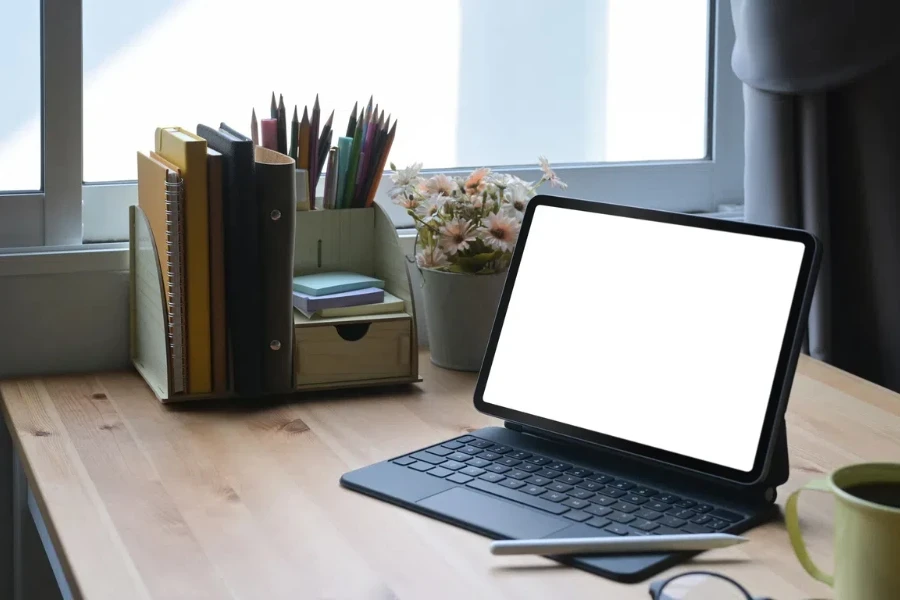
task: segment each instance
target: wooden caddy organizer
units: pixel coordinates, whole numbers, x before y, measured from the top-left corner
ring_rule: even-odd
[[[350,271],[383,279],[386,291],[403,300],[405,312],[318,319],[309,319],[294,310],[293,375],[295,391],[304,391],[388,385],[418,382],[418,351],[414,300],[405,258],[394,225],[384,211],[376,204],[367,209],[297,211],[294,276],[333,271]],[[130,272],[131,356],[133,364],[162,403],[232,397],[237,394],[200,394],[174,393],[171,387],[173,364],[168,345],[166,300],[164,296],[163,278],[149,223],[140,208],[130,208]]]

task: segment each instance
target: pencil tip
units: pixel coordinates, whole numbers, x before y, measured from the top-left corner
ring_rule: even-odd
[[[295,122],[298,118],[298,112],[297,105],[295,105],[293,113],[293,119]]]

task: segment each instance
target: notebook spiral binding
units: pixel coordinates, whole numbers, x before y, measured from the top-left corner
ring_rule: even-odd
[[[184,311],[184,253],[183,182],[183,178],[172,175],[178,179],[166,182],[166,240],[168,295],[166,299],[168,320],[167,324],[169,345],[172,350],[174,388],[182,390],[187,390],[186,356],[184,356],[186,324],[186,315]],[[175,290],[181,290],[182,298],[180,303],[175,298]]]

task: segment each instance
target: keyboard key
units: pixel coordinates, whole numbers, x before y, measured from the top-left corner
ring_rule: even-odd
[[[633,527],[633,523],[629,527],[629,536],[641,537],[648,536],[652,535],[652,532],[636,529]]]
[[[644,487],[637,487],[631,490],[632,493],[638,495],[648,498],[658,493],[658,491],[650,488]]]
[[[618,498],[624,495],[627,492],[613,488],[607,487],[599,491],[599,493],[613,498]]]
[[[612,510],[606,507],[598,506],[593,504],[585,509],[584,511],[596,516],[605,516],[613,512]]]
[[[571,496],[580,499],[589,499],[595,496],[593,493],[583,489],[575,488],[567,493]]]
[[[561,493],[552,491],[548,491],[540,497],[553,502],[561,502],[567,498],[567,496]]]
[[[517,480],[522,480],[526,479],[532,475],[524,471],[518,470],[514,470],[509,473],[507,473],[507,477],[510,477]]]
[[[690,520],[698,515],[693,510],[674,507],[665,514],[681,519]]]
[[[408,457],[402,457],[397,459],[392,462],[401,466],[406,466],[415,463],[416,461],[415,459]]]
[[[514,451],[507,455],[507,457],[512,458],[518,460],[524,460],[530,457],[532,454],[522,451]]]
[[[442,467],[435,467],[426,472],[433,476],[442,478],[447,476],[453,474],[453,471],[446,469]]]
[[[473,456],[482,452],[481,449],[470,446],[466,446],[458,449],[458,452],[464,453],[468,455],[472,455]]]
[[[604,496],[596,495],[591,501],[596,504],[599,504],[603,506],[608,506],[616,503],[617,501],[613,498],[608,497]]]
[[[572,510],[564,514],[565,517],[574,521],[581,522],[585,521],[591,518],[590,514],[577,510]]]
[[[525,460],[527,462],[532,463],[536,465],[542,466],[547,464],[551,462],[551,460],[547,458],[535,455],[533,455]]]
[[[511,467],[519,465],[522,461],[507,457],[504,457],[496,461],[499,464],[506,466]]]
[[[697,524],[706,524],[713,518],[706,514],[703,514],[691,519],[691,522]]]
[[[638,507],[632,504],[626,502],[620,501],[610,506],[612,509],[627,513],[631,513],[637,511]]]
[[[576,468],[568,472],[568,475],[573,476],[571,477],[585,478],[594,474],[590,471],[582,468]]]
[[[454,441],[462,443],[467,443],[471,441],[477,439],[471,436],[463,436],[457,439]]]
[[[535,475],[529,478],[527,482],[531,484],[541,486],[545,486],[553,482],[552,480],[547,478]]]
[[[552,479],[554,479],[561,475],[561,471],[545,468],[535,474]]]
[[[511,470],[510,467],[503,466],[498,464],[491,464],[485,467],[485,470],[495,473],[501,474],[509,472]]]
[[[673,503],[677,506],[683,508],[692,508],[697,505],[697,502],[689,499],[682,498],[680,501]]]
[[[452,453],[452,450],[441,446],[436,446],[427,449],[429,453],[439,456],[444,457]]]
[[[493,445],[488,448],[488,450],[497,454],[501,454],[502,455],[510,452],[513,450],[510,447],[501,445]]]
[[[609,519],[616,522],[624,524],[629,523],[635,520],[635,517],[629,514],[613,511],[608,516]]]
[[[485,472],[483,469],[475,467],[469,466],[463,469],[458,472],[471,477],[477,477]]]
[[[445,457],[449,460],[460,462],[465,462],[473,457],[469,455],[464,453],[459,452],[455,452]]]
[[[707,513],[713,510],[714,507],[710,505],[706,504],[699,504],[693,508],[694,511],[700,513]]]
[[[570,485],[576,485],[582,482],[583,479],[569,475],[570,474],[564,474],[556,478],[558,482]]]
[[[506,478],[504,476],[496,473],[486,472],[479,476],[479,480],[480,479],[487,481],[491,483],[498,483]]]
[[[408,467],[417,471],[424,472],[430,470],[434,466],[425,462],[417,461]]]
[[[643,506],[645,508],[660,512],[665,512],[671,509],[672,505],[661,502],[656,501],[652,501]]]
[[[457,441],[450,441],[442,444],[440,445],[451,450],[455,450],[464,446],[464,444]]]
[[[478,439],[477,438],[468,442],[469,446],[481,449],[485,449],[495,444],[489,441]]]
[[[567,492],[572,489],[572,486],[566,485],[558,482],[554,482],[546,486],[549,490],[558,492],[563,493]]]
[[[476,479],[466,484],[471,488],[479,490],[554,514],[559,515],[569,511],[568,507],[532,496],[522,491],[509,489],[500,485]]]
[[[632,493],[630,493],[623,497],[622,500],[633,504],[640,505],[645,503],[649,500],[642,496]]]
[[[636,517],[647,520],[654,521],[662,516],[662,513],[655,511],[643,508],[633,513]]]
[[[484,451],[477,455],[477,457],[485,460],[492,461],[499,459],[502,455],[488,451]]]
[[[479,458],[470,458],[467,462],[468,465],[473,466],[479,468],[484,468],[492,463],[490,461]]]
[[[564,501],[563,500],[563,504],[576,509],[582,509],[590,506],[590,502],[571,497]]]
[[[540,486],[535,485],[531,484],[532,485],[526,485],[526,487],[522,488],[522,491],[528,494],[536,496],[545,493],[546,489]]]
[[[446,479],[455,483],[464,484],[469,482],[473,480],[473,478],[459,473],[455,473],[446,478]]]
[[[735,513],[724,509],[719,508],[714,510],[709,513],[711,516],[731,522],[738,522],[744,518],[740,515]]]
[[[605,527],[612,522],[608,519],[600,517],[595,517],[585,522],[586,524],[597,528],[601,528]]]
[[[443,468],[455,471],[464,468],[466,465],[460,462],[449,460],[441,465]]]
[[[653,499],[663,503],[672,504],[680,500],[680,497],[670,494],[662,493],[654,496],[653,495]]]
[[[589,477],[590,479],[597,482],[601,484],[606,484],[615,480],[611,477],[600,473],[597,473]]]
[[[528,472],[536,472],[541,470],[541,467],[538,465],[526,462],[517,467],[521,470]]]
[[[652,521],[641,519],[637,519],[630,524],[632,528],[633,527],[643,531],[652,531],[659,528],[660,525]]]
[[[421,461],[436,465],[440,464],[448,460],[425,451],[420,451],[422,452],[417,452],[411,455],[411,457]]]
[[[558,462],[553,462],[550,464],[546,465],[546,468],[556,470],[562,472],[572,469],[572,465],[566,463]]]
[[[683,535],[683,532],[681,530],[673,528],[663,525],[653,531],[653,534],[658,535]]]
[[[617,480],[610,484],[608,484],[612,487],[621,490],[629,490],[636,486],[634,484],[624,480]]]
[[[657,521],[659,524],[674,528],[680,528],[687,522],[683,520],[673,517],[669,515],[665,515]]]
[[[508,488],[513,489],[517,489],[525,486],[526,484],[524,482],[513,479],[508,478],[504,480],[499,484]]]
[[[602,484],[596,482],[590,481],[584,481],[576,486],[578,487],[591,492],[595,492],[598,491],[604,487]]]
[[[702,534],[715,533],[714,530],[704,526],[692,523],[688,523],[681,528],[683,532],[694,534]]]
[[[629,529],[621,525],[612,525],[605,528],[605,532],[606,531],[613,533],[617,535],[622,536],[628,535]]]
[[[719,519],[714,518],[705,524],[706,526],[716,530],[722,529],[728,526],[729,522]]]

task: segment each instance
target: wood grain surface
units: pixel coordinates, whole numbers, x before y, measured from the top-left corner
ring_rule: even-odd
[[[647,599],[647,584],[621,585],[536,557],[491,557],[485,538],[340,488],[337,481],[343,472],[497,422],[472,409],[473,376],[434,368],[425,354],[420,357],[424,383],[387,391],[359,391],[310,395],[285,402],[218,401],[207,404],[161,405],[137,374],[127,372],[8,381],[0,384],[3,413],[75,595],[89,600],[162,599],[451,598],[582,598]],[[866,460],[900,460],[900,396],[808,358],[801,359],[788,414],[791,480],[778,491],[780,504],[797,486],[838,466]],[[706,568],[730,574],[756,595],[784,599],[830,597],[830,590],[808,578],[794,558],[783,526],[777,522],[752,530],[747,545],[705,553],[677,570]],[[831,499],[810,492],[801,501],[804,529],[814,556],[830,571]]]

